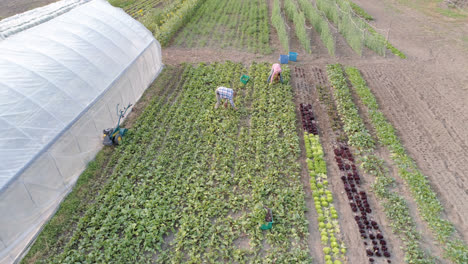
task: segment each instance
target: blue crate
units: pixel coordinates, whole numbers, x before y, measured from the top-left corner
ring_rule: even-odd
[[[297,60],[298,53],[294,52],[289,52],[289,60],[292,61],[296,62]]]
[[[289,56],[287,55],[280,55],[280,56],[279,60],[281,64],[288,64],[289,58]]]

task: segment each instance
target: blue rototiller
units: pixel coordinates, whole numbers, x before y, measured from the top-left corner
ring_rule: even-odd
[[[122,138],[126,133],[128,129],[120,127],[120,122],[122,118],[126,115],[127,110],[133,105],[129,103],[127,107],[123,107],[125,108],[119,110],[119,104],[117,104],[117,116],[119,117],[117,126],[114,128],[108,128],[103,130],[104,137],[103,142],[104,145],[108,146],[117,145],[121,144],[122,140]]]

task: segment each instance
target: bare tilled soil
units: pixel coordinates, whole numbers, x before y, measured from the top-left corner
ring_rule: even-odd
[[[468,140],[466,131],[467,127],[468,115],[466,105],[467,100],[462,93],[454,91],[458,88],[453,79],[439,76],[445,80],[439,80],[434,76],[430,78],[415,78],[418,74],[423,74],[423,69],[417,70],[417,66],[395,65],[369,65],[361,68],[370,87],[375,91],[380,104],[389,119],[393,123],[410,154],[417,162],[423,173],[428,176],[446,210],[447,218],[453,222],[462,235],[468,233],[468,212],[466,211],[468,199],[468,185],[467,181],[468,157],[466,153]]]

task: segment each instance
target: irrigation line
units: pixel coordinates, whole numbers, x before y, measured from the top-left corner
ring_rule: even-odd
[[[352,10],[351,6],[350,8],[348,14],[352,15],[370,27],[377,31],[379,31],[388,35],[388,33],[390,29],[381,29],[374,26],[370,24],[363,19],[356,13]],[[335,0],[335,5],[337,6],[339,11],[346,14],[346,12],[341,9],[339,5],[338,5],[336,1]],[[351,19],[355,25],[357,28],[358,26],[354,23],[353,19]],[[362,31],[366,29],[361,30]]]

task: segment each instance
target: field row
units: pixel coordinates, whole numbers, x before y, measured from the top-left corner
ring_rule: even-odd
[[[377,102],[360,73],[356,68],[349,67],[345,69],[348,77],[361,101],[362,101],[369,115],[371,123],[376,132],[378,142],[390,150],[392,160],[396,165],[400,177],[405,180],[410,189],[419,211],[424,221],[426,221],[435,236],[436,240],[444,246],[445,256],[456,263],[464,263],[468,262],[468,246],[461,240],[452,223],[443,218],[443,207],[431,185],[428,179],[420,170],[412,158],[406,152],[393,127],[380,110]],[[390,206],[395,203],[389,202]]]
[[[415,220],[411,217],[410,210],[404,198],[399,195],[399,193],[389,187],[396,181],[389,177],[383,160],[374,154],[375,142],[373,138],[367,129],[353,101],[351,93],[340,65],[328,65],[327,71],[333,90],[333,97],[337,105],[338,113],[343,124],[342,129],[347,138],[346,142],[358,151],[356,154],[359,158],[362,168],[368,175],[376,177],[373,189],[385,209],[384,213],[390,221],[393,232],[400,235],[406,246],[404,250],[406,255],[406,259],[411,263],[418,260],[424,263],[431,263],[432,259],[421,247],[420,235],[417,233]]]

